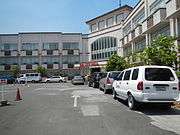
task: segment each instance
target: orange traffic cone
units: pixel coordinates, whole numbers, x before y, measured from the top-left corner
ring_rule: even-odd
[[[20,93],[20,91],[18,87],[17,89],[16,100],[15,101],[23,100],[22,99]]]

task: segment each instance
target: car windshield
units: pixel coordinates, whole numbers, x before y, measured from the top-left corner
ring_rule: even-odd
[[[115,78],[122,72],[112,72],[109,74],[109,78],[117,79]]]
[[[166,68],[146,68],[145,71],[145,79],[149,81],[174,81],[175,79],[170,69]]]

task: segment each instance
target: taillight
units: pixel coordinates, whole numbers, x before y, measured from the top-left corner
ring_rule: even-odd
[[[106,83],[109,84],[111,84],[111,82],[109,78],[108,77]]]
[[[142,92],[143,88],[143,81],[139,81],[141,82],[138,82],[137,86],[137,90],[141,90]]]

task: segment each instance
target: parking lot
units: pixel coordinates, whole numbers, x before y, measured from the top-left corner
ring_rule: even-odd
[[[70,83],[40,83],[42,84],[14,85],[8,85],[4,86],[5,92],[5,99],[9,100],[10,106],[0,107],[0,129],[1,135],[12,135],[16,134],[25,135],[91,135],[139,135],[171,135],[180,134],[180,110],[177,109],[165,110],[160,109],[153,106],[149,106],[141,108],[137,111],[131,111],[126,105],[126,103],[120,100],[114,100],[110,94],[103,94],[103,92],[98,89],[92,88],[85,85],[73,85]],[[19,87],[23,100],[19,101],[14,101],[16,97],[16,91]]]

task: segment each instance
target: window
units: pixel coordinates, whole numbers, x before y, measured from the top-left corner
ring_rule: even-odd
[[[32,51],[28,50],[26,51],[26,55],[30,55],[28,56],[32,55]]]
[[[149,81],[174,81],[175,79],[170,69],[164,68],[146,68],[145,71],[145,79]]]
[[[63,49],[71,49],[75,50],[79,49],[79,43],[77,42],[64,42],[63,45]],[[94,45],[92,45],[92,49],[94,49],[94,46],[93,48]]]
[[[105,21],[101,21],[98,23],[98,27],[100,31],[101,30],[105,28]]]
[[[113,17],[109,18],[107,20],[107,27],[109,27],[113,25]]]
[[[4,54],[6,56],[11,56],[11,51],[5,51]]]
[[[4,43],[6,44],[1,44],[0,46],[0,50],[10,51],[11,49],[11,51],[14,50],[18,50],[18,45],[15,43]]]
[[[131,70],[129,70],[125,72],[124,79],[122,80],[129,80],[130,78]]]
[[[94,24],[92,25],[91,26],[91,32],[93,32],[97,30],[97,26],[98,25]]]
[[[43,49],[46,50],[58,50],[58,43],[43,43]]]
[[[22,46],[22,50],[38,50],[38,48],[39,44],[37,43],[23,43]]]
[[[117,24],[121,23],[124,19],[124,14],[123,13],[116,16],[116,22]]]
[[[122,80],[122,78],[124,74],[124,72],[122,72],[118,75],[117,80]]]
[[[137,80],[139,71],[139,69],[134,69],[132,75],[132,80]]]

